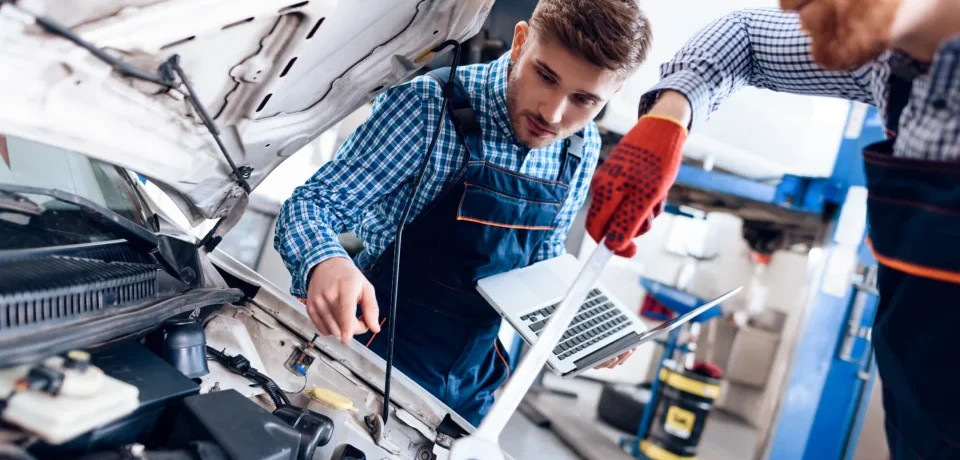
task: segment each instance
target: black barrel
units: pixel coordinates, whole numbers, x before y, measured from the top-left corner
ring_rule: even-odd
[[[646,438],[641,444],[641,451],[652,460],[695,460],[705,424],[712,407],[720,391],[720,379],[703,375],[684,369],[679,372],[664,368],[659,375],[661,383],[654,420]]]

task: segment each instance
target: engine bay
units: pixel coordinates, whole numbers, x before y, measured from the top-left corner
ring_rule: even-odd
[[[452,441],[465,433],[462,421],[453,419],[416,391],[404,375],[391,405],[389,423],[382,422],[383,394],[374,381],[381,379],[375,361],[353,347],[345,347],[310,330],[309,320],[269,284],[262,288],[243,280],[246,268],[219,252],[218,265],[204,255],[193,261],[198,272],[197,288],[158,281],[156,276],[128,276],[150,264],[128,257],[121,243],[53,254],[33,253],[25,259],[0,261],[4,273],[12,273],[11,266],[62,266],[74,270],[54,288],[39,282],[27,302],[21,290],[16,299],[0,291],[4,321],[2,335],[11,346],[0,364],[0,395],[7,395],[0,406],[0,442],[15,450],[18,458],[63,459],[161,458],[166,459],[357,459],[410,458],[426,460],[445,458]],[[43,342],[29,343],[32,336],[43,336],[57,330],[66,335],[97,329],[95,318],[116,320],[146,310],[138,305],[170,302],[166,297],[196,300],[173,310],[155,325],[129,333],[118,325],[108,339],[86,346],[27,353]],[[225,303],[210,294],[198,302],[193,291],[228,292],[234,301]],[[52,279],[50,269],[33,272],[37,280]],[[64,345],[90,344],[89,340],[60,342]],[[25,271],[16,280],[24,287]],[[79,277],[78,267],[91,271]]]
[[[385,361],[361,345],[318,336],[299,301],[215,248],[239,220],[253,191],[279,164],[390,86],[413,76],[436,54],[437,43],[462,42],[479,31],[493,0],[373,1],[360,8],[349,2],[222,1],[202,2],[115,0],[78,5],[52,1],[0,2],[0,78],[4,104],[0,113],[0,295],[0,457],[6,458],[339,459],[445,458],[452,441],[474,428],[401,372],[387,373]],[[164,207],[144,191],[149,184],[172,206]],[[216,221],[204,236],[185,230]]]

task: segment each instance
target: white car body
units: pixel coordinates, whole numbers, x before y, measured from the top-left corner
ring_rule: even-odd
[[[194,226],[209,219],[224,219],[218,234],[226,233],[244,211],[248,198],[216,143],[182,93],[125,77],[74,43],[46,32],[32,22],[35,14],[63,24],[85,40],[128,63],[152,72],[175,53],[201,102],[213,119],[233,162],[250,170],[248,182],[254,188],[279,164],[384,89],[413,76],[431,58],[430,50],[447,40],[465,41],[479,30],[494,0],[185,0],[87,0],[80,2],[25,0],[0,5],[0,134],[79,153],[139,174],[164,190]],[[207,287],[246,287],[256,292],[243,301],[224,305],[206,325],[207,345],[246,355],[254,366],[277,381],[281,388],[324,387],[348,396],[359,410],[341,419],[335,442],[317,450],[314,458],[333,458],[338,445],[347,442],[365,448],[370,458],[444,458],[452,440],[443,431],[469,432],[474,428],[400,372],[393,372],[392,413],[381,440],[372,438],[362,417],[381,411],[385,362],[357,342],[344,346],[333,338],[319,337],[314,344],[321,357],[309,370],[306,381],[282,367],[294,348],[307,342],[317,334],[300,302],[218,249],[210,252],[198,248]],[[213,362],[202,380],[201,391],[232,388],[265,406],[262,391]],[[166,223],[166,232],[195,243],[195,237]],[[301,407],[312,403],[304,393],[290,396]],[[161,212],[147,198],[153,212]]]

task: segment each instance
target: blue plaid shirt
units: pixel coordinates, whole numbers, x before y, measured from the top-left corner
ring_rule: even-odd
[[[306,298],[309,271],[317,264],[332,257],[348,257],[338,241],[338,234],[352,230],[364,243],[364,249],[354,260],[360,268],[368,268],[394,239],[398,220],[412,189],[414,179],[436,127],[441,105],[441,86],[432,77],[422,76],[389,89],[375,99],[371,116],[345,141],[334,160],[324,165],[283,204],[277,223],[274,244],[292,276],[291,295]],[[544,148],[531,150],[518,143],[511,128],[506,96],[509,53],[489,64],[465,66],[458,69],[458,77],[469,93],[482,129],[485,160],[506,169],[544,179],[554,179],[558,175],[565,143],[561,140]],[[558,215],[555,228],[538,252],[536,261],[562,255],[567,233],[576,214],[584,202],[600,151],[600,138],[595,123],[586,125],[582,161],[572,181],[569,193]],[[451,119],[447,115],[436,147],[408,219],[408,224],[448,185],[465,161],[466,151],[455,135]]]
[[[672,60],[661,66],[661,81],[641,99],[640,113],[645,113],[656,99],[659,90],[672,89],[683,93],[691,102],[693,110],[692,126],[705,122],[724,100],[745,85],[790,93],[839,97],[874,105],[884,114],[888,99],[888,77],[893,70],[904,76],[915,77],[911,98],[901,117],[893,155],[900,157],[947,161],[960,161],[960,35],[942,44],[933,64],[928,69],[899,52],[890,51],[874,62],[851,72],[824,71],[811,60],[809,37],[801,30],[798,14],[777,9],[749,9],[733,13],[710,24],[688,41]]]

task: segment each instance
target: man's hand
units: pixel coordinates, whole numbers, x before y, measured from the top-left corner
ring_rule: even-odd
[[[636,351],[636,348],[633,348],[597,366],[595,367],[598,369],[604,368],[608,369],[612,369],[621,365]]]
[[[369,327],[375,334],[381,330],[378,323],[379,311],[374,288],[357,268],[351,260],[339,256],[321,262],[312,269],[309,280],[308,295],[305,303],[308,314],[321,334],[339,336],[343,344],[347,344],[354,334],[365,333]],[[362,322],[355,316],[358,303],[362,312]]]
[[[618,255],[631,258],[637,251],[632,239],[643,234],[651,228],[653,218],[661,212],[666,195],[676,178],[682,158],[682,147],[688,133],[681,120],[689,118],[664,115],[675,113],[676,97],[686,100],[681,94],[672,92],[664,95],[665,101],[656,105],[649,115],[640,118],[636,125],[625,135],[602,165],[598,167],[591,184],[592,200],[586,222],[587,231],[596,242],[606,237],[606,245]]]

